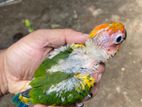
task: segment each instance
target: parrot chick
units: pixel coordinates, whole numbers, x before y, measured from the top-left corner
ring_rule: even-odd
[[[28,107],[29,105],[36,104],[52,105],[57,106],[62,106],[75,105],[75,104],[79,107],[80,107],[84,106],[82,102],[94,96],[93,90],[95,86],[96,82],[95,74],[97,73],[97,70],[100,64],[105,62],[116,54],[120,47],[122,43],[126,38],[126,32],[125,28],[123,24],[118,22],[110,22],[112,23],[107,23],[99,25],[94,28],[89,35],[89,39],[83,44],[75,44],[63,46],[59,48],[56,49],[49,54],[48,58],[43,61],[43,62],[36,71],[34,77],[31,81],[29,85],[30,87],[29,89],[17,94],[13,97],[13,101],[17,106],[18,107]]]

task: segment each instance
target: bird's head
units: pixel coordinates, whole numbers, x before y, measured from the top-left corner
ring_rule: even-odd
[[[96,26],[91,32],[90,35],[90,37],[94,44],[98,46],[97,47],[101,48],[101,49],[105,50],[106,53],[110,56],[116,55],[115,54],[119,49],[122,43],[126,38],[127,35],[126,30],[123,24],[119,22],[110,22],[112,23],[107,23]]]

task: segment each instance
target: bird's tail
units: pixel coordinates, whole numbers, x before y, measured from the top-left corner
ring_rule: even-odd
[[[21,93],[19,93],[14,96],[13,95],[12,101],[16,106],[17,107],[28,107],[30,104],[30,99],[28,94],[29,92],[29,90],[27,90]]]

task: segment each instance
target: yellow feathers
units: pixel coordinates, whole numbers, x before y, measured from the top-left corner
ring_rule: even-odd
[[[80,48],[83,47],[81,48],[85,47],[84,44],[80,44],[82,43],[78,44],[72,44],[71,47],[73,49]]]
[[[95,79],[88,74],[83,74],[77,73],[75,76],[75,78],[77,78],[81,80],[82,80],[82,89],[84,89],[86,85],[90,88],[94,86],[95,80]]]
[[[19,98],[20,100],[26,104],[28,104],[30,102],[29,98],[23,97],[25,96],[20,95]]]

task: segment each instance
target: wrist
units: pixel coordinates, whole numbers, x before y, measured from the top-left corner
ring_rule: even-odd
[[[0,49],[0,96],[1,96],[7,93],[8,91],[8,84],[5,71],[5,67],[4,54],[5,51],[1,51]]]

